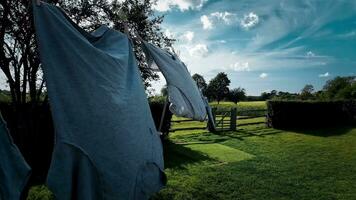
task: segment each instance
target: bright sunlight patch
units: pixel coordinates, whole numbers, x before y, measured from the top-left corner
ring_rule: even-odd
[[[255,157],[254,156],[243,151],[236,149],[220,144],[212,143],[214,144],[195,144],[183,145],[186,147],[191,149],[195,151],[197,151],[210,157],[218,160],[222,162],[236,162],[248,159]]]

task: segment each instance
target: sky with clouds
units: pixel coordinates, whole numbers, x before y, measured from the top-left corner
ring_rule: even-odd
[[[258,95],[262,92],[274,89],[298,93],[305,84],[313,84],[317,90],[322,88],[326,81],[336,76],[343,76],[356,75],[356,0],[215,0],[158,0],[154,8],[157,15],[166,15],[162,26],[167,36],[177,39],[174,48],[188,67],[191,73],[198,73],[204,76],[207,82],[219,72],[226,72],[231,80],[231,87],[244,87],[249,95]],[[153,83],[153,87],[158,93],[161,86],[165,84],[163,79]]]

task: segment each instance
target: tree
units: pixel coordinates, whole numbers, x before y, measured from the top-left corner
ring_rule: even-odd
[[[229,91],[229,100],[235,103],[236,105],[237,103],[237,102],[245,99],[246,97],[245,89],[240,87],[233,89]]]
[[[195,73],[192,77],[193,79],[196,83],[199,89],[202,91],[203,95],[207,95],[205,94],[206,92],[207,84],[205,80],[202,75],[196,73],[196,75]]]
[[[305,85],[301,91],[300,96],[302,100],[304,100],[311,99],[313,96],[314,86],[310,84],[306,84],[308,85]]]
[[[207,95],[209,99],[213,99],[219,102],[225,97],[227,97],[228,93],[229,93],[229,89],[228,87],[230,83],[230,81],[228,78],[226,73],[222,72],[219,72],[216,77],[211,80],[210,80],[209,84],[207,88]]]
[[[20,0],[16,1],[10,0],[2,0],[0,3],[0,46],[2,47],[0,51],[0,67],[6,78],[11,92],[12,103],[16,105],[25,103],[28,101],[35,104],[41,100],[41,95],[45,88],[45,82],[42,76],[42,72],[35,39],[35,33],[31,8],[31,1],[27,0]],[[125,23],[128,24],[129,32],[132,38],[136,38],[136,30],[144,40],[149,41],[159,46],[166,47],[170,47],[174,40],[166,37],[161,30],[159,25],[163,22],[163,16],[155,16],[152,9],[150,0],[127,0],[123,2],[115,0],[110,3],[106,0],[82,0],[78,1],[62,0],[48,0],[48,2],[59,6],[64,9],[69,16],[78,24],[86,30],[91,31],[103,24],[123,32]],[[158,79],[157,74],[148,68],[143,52],[139,45],[135,45],[134,51],[141,71],[141,74],[146,86],[149,86],[149,80]],[[136,40],[134,44],[139,44]]]
[[[356,76],[350,76],[346,77],[337,77],[331,80],[327,81],[323,88],[324,97],[328,99],[355,99],[356,97]]]
[[[261,95],[261,100],[263,100],[263,101],[271,99],[277,96],[277,91],[275,90],[270,91],[272,92],[263,92]]]

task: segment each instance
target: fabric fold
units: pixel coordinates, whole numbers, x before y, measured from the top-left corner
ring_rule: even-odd
[[[91,33],[85,31],[71,21],[60,8],[42,2],[40,6],[33,5],[34,19],[42,66],[44,71],[56,134],[56,141],[51,165],[48,176],[48,186],[54,193],[57,199],[102,199],[106,200],[129,199],[148,199],[150,195],[164,186],[164,182],[162,145],[158,133],[150,131],[156,129],[153,121],[142,81],[130,42],[126,35],[103,26]],[[160,170],[150,167],[145,167],[149,163],[154,163]],[[145,179],[141,179],[143,167]],[[146,183],[150,183],[150,188],[146,188]]]
[[[30,176],[30,168],[24,159],[16,145],[14,144],[6,125],[5,121],[2,117],[0,112],[0,199],[7,200],[5,199],[12,200],[16,200],[20,199],[21,194]]]
[[[167,51],[161,49],[149,43],[144,41],[143,44],[143,48],[145,51],[148,58],[148,63],[157,66],[162,73],[166,80],[167,84],[168,97],[170,104],[169,108],[171,112],[178,116],[183,117],[189,118],[201,121],[205,120],[207,115],[207,109],[202,96],[196,84],[190,75],[189,71],[185,65],[178,57],[178,56]]]

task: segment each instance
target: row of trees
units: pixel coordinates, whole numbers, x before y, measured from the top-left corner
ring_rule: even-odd
[[[212,79],[207,84],[203,76],[199,74],[194,74],[192,77],[203,94],[205,96],[211,101],[217,101],[218,103],[222,100],[231,101],[235,103],[242,101],[254,101],[277,100],[333,100],[356,99],[356,76],[337,77],[331,80],[327,81],[321,90],[315,92],[314,86],[310,84],[305,85],[301,90],[300,93],[293,93],[274,90],[268,92],[264,92],[259,96],[246,96],[246,92],[244,88],[239,87],[237,88],[229,89],[230,84],[231,82],[228,77],[226,73],[220,72]],[[161,91],[164,96],[168,94],[165,88]]]
[[[222,100],[226,100],[231,101],[236,103],[239,101],[245,100],[246,96],[246,93],[244,88],[239,87],[230,89],[229,87],[231,82],[228,77],[226,73],[222,72],[219,72],[214,78],[210,80],[208,84],[206,82],[203,76],[199,74],[195,74],[192,76],[193,80],[197,83],[198,88],[202,91],[203,95],[205,96],[211,101],[215,100],[219,103]]]
[[[308,84],[301,89],[300,93],[292,93],[273,90],[270,92],[265,92],[261,94],[261,100],[275,99],[284,100],[335,100],[352,99],[356,99],[356,76],[348,76],[344,77],[337,77],[331,80],[327,81],[321,90],[315,91],[314,85]]]

